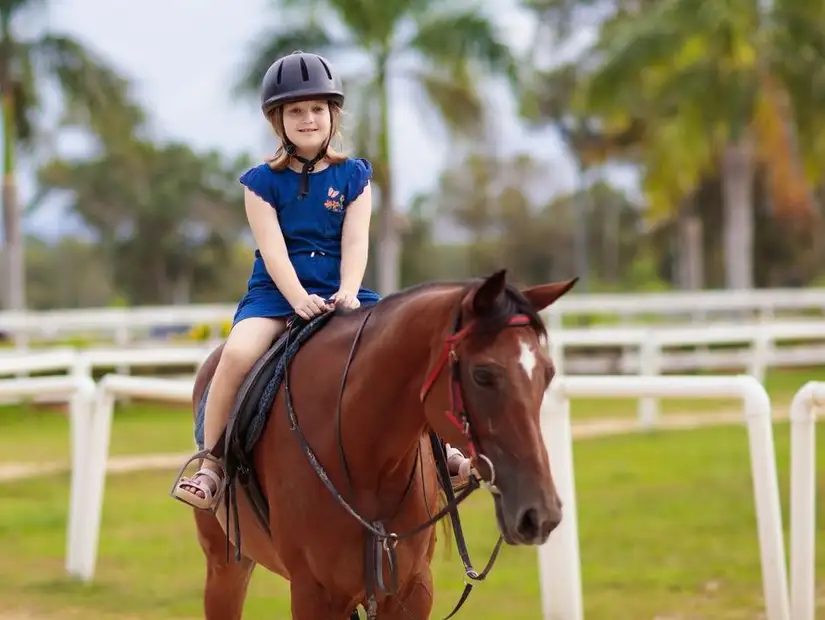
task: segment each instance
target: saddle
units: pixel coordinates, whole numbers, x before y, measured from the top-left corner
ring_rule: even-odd
[[[284,332],[276,338],[266,352],[257,360],[239,388],[224,431],[210,453],[212,457],[223,460],[225,472],[225,486],[227,518],[230,509],[234,512],[236,559],[240,559],[240,533],[237,515],[237,499],[235,495],[235,482],[246,493],[255,515],[261,526],[269,533],[269,511],[267,499],[254,469],[253,450],[267,423],[273,403],[290,363],[302,346],[327,323],[334,313],[325,313],[307,322],[297,316],[290,320]],[[200,407],[204,407],[209,388],[207,385]],[[231,537],[227,535],[227,553]],[[197,418],[202,418],[202,410]]]

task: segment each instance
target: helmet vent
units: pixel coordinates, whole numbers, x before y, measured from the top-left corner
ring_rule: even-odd
[[[276,77],[276,82],[279,86],[282,82],[283,64],[283,63],[280,63],[277,70]]]
[[[305,82],[309,81],[309,74],[307,66],[305,61],[303,57],[301,58],[300,59],[300,65],[302,77],[303,81]]]
[[[328,79],[332,81],[333,77],[330,69],[326,62],[323,62],[325,61],[319,59],[320,63],[323,67],[326,73]]]

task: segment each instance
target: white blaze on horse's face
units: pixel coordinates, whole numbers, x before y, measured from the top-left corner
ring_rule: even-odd
[[[533,373],[537,364],[537,358],[532,344],[520,337],[519,342],[520,350],[519,363],[527,375],[528,380],[532,381],[533,377]]]

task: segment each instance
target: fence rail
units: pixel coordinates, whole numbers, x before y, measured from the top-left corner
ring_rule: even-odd
[[[548,321],[555,330],[565,316],[592,317],[612,315],[628,320],[637,317],[659,316],[669,321],[694,322],[707,320],[716,316],[743,319],[770,319],[778,314],[801,316],[812,313],[818,316],[825,316],[825,287],[799,289],[762,289],[742,291],[720,290],[611,294],[573,294],[566,296],[547,310]],[[187,327],[197,324],[218,325],[232,318],[236,306],[229,304],[195,304],[183,306],[144,306],[125,308],[96,308],[41,311],[0,311],[0,330],[11,335],[21,346],[36,338],[53,338],[76,334],[105,335],[121,345],[145,337],[154,330]]]
[[[825,318],[817,319],[772,321],[741,323],[714,323],[703,325],[628,327],[606,327],[587,329],[562,329],[550,332],[550,347],[558,372],[580,375],[600,374],[617,375],[622,374],[651,376],[698,371],[744,371],[763,381],[768,368],[825,365]],[[87,376],[113,369],[121,376],[139,368],[168,368],[189,367],[194,372],[206,358],[213,344],[183,345],[168,343],[144,343],[143,345],[78,348],[65,347],[48,350],[29,349],[25,352],[13,350],[0,354],[0,375],[24,376],[30,373],[58,371]],[[639,400],[639,422],[647,426],[654,424],[659,414],[658,398],[644,397]]]

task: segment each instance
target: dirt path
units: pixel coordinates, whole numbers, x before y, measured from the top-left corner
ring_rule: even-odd
[[[728,412],[695,414],[666,414],[661,417],[655,428],[659,430],[682,430],[712,426],[742,423],[742,412],[729,411]],[[124,473],[139,470],[151,470],[177,468],[190,454],[168,454],[162,454],[109,457],[107,472],[111,474]],[[584,439],[611,435],[646,432],[639,428],[636,419],[617,419],[613,418],[575,422],[573,426],[573,438]],[[65,472],[69,470],[69,464],[61,461],[41,464],[21,463],[12,463],[0,464],[0,483],[10,482]],[[775,420],[786,420],[790,411],[786,408],[775,408],[773,415]],[[1,615],[0,620],[11,620]]]

